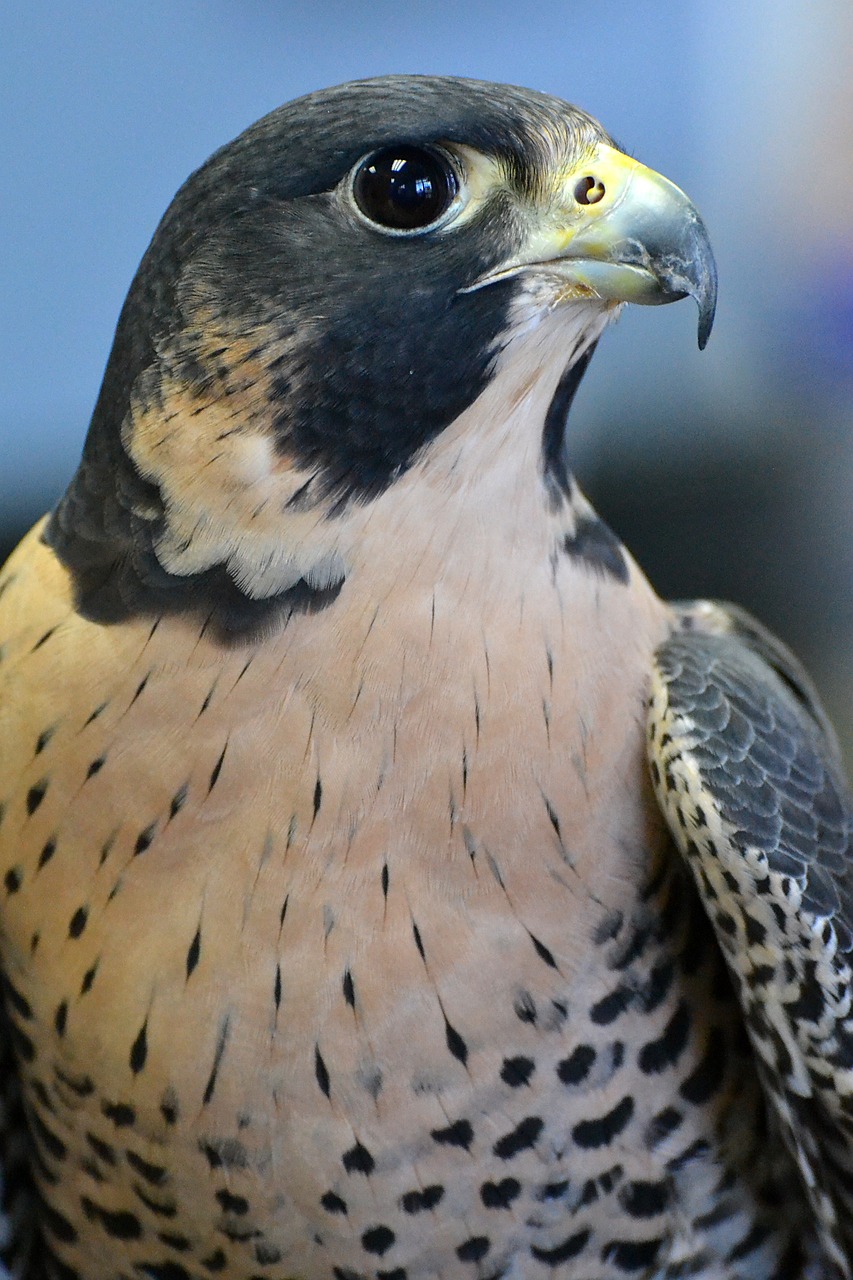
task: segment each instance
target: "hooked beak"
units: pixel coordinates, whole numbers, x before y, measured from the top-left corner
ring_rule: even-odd
[[[691,200],[672,182],[603,142],[585,155],[581,164],[556,175],[555,189],[546,214],[537,222],[521,251],[469,288],[478,288],[494,281],[532,271],[557,275],[566,287],[560,290],[563,299],[588,297],[647,305],[668,303],[692,295],[699,307],[698,346],[704,349],[712,328],[717,292],[716,268],[705,225]]]

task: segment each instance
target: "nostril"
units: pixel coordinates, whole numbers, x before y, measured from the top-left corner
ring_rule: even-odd
[[[574,189],[575,198],[580,205],[591,205],[600,201],[605,194],[605,188],[602,182],[598,181],[593,176],[585,176],[578,180]]]

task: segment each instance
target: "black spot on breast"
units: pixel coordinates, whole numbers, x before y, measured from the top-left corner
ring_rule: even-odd
[[[79,938],[85,929],[88,919],[88,906],[80,906],[74,913],[69,923],[68,932],[70,938],[75,939]]]
[[[134,1215],[125,1211],[112,1212],[97,1204],[84,1195],[81,1199],[81,1205],[86,1216],[90,1221],[96,1221],[101,1225],[108,1235],[115,1239],[130,1240],[138,1239],[143,1232],[138,1218]]]
[[[382,1257],[393,1245],[396,1238],[394,1232],[385,1225],[378,1225],[368,1229],[362,1234],[361,1241],[363,1249],[367,1252]]]
[[[89,968],[84,975],[81,984],[80,992],[81,996],[86,994],[90,991],[96,975],[98,966],[97,960],[94,965]]]
[[[208,786],[208,795],[212,792],[219,778],[222,768],[228,745],[226,741],[211,773]]]
[[[558,840],[562,841],[560,821],[556,810],[548,798],[543,795],[543,798],[549,820],[556,835]]]
[[[623,1187],[619,1194],[619,1201],[624,1210],[632,1217],[641,1218],[651,1218],[663,1213],[669,1201],[668,1183],[661,1181],[634,1181]]]
[[[577,1256],[585,1247],[590,1237],[590,1231],[586,1229],[571,1235],[560,1244],[550,1249],[541,1248],[537,1246],[531,1246],[531,1255],[538,1261],[554,1265],[568,1261]]]
[[[655,1264],[663,1240],[659,1238],[643,1241],[612,1241],[605,1246],[602,1251],[603,1260],[610,1263],[621,1271],[628,1272],[641,1271],[645,1273]]]
[[[99,1138],[91,1132],[86,1132],[86,1139],[92,1149],[101,1160],[111,1165],[115,1165],[116,1161],[116,1157],[115,1150],[110,1145]]]
[[[197,965],[200,957],[201,937],[199,925],[188,949],[186,960],[186,978],[189,979]]]
[[[189,787],[189,783],[184,783],[173,796],[169,808],[169,819],[170,821],[178,814],[185,804],[188,795]]]
[[[649,1042],[641,1048],[638,1059],[642,1071],[647,1074],[658,1074],[677,1061],[687,1044],[689,1036],[691,1021],[689,1011],[685,1003],[681,1002],[669,1021],[660,1039]]]
[[[242,1229],[235,1226],[230,1225],[219,1227],[221,1233],[225,1238],[233,1243],[242,1244],[248,1242],[262,1234],[257,1230]]]
[[[319,1046],[315,1045],[315,1074],[318,1085],[322,1093],[328,1098],[330,1097],[330,1082],[329,1073],[319,1049]]]
[[[143,1023],[131,1048],[129,1058],[129,1065],[134,1075],[139,1074],[144,1068],[147,1058],[147,1021]]]
[[[42,778],[39,782],[35,784],[28,790],[25,803],[28,816],[33,816],[44,800],[49,784],[49,778]]]
[[[557,969],[557,965],[553,955],[549,949],[538,939],[532,934],[529,935],[537,954],[549,968]]]
[[[136,1122],[136,1112],[130,1105],[122,1103],[112,1103],[104,1101],[101,1108],[102,1112],[107,1119],[111,1120],[117,1128],[133,1126]]]
[[[83,728],[86,728],[101,716],[109,704],[106,700],[95,707],[89,715],[83,725]]]
[[[624,1130],[634,1114],[634,1101],[630,1096],[626,1096],[610,1111],[598,1118],[579,1122],[572,1130],[572,1138],[578,1146],[588,1149],[594,1149],[607,1145]]]
[[[451,1054],[455,1057],[464,1065],[466,1064],[468,1055],[467,1046],[464,1040],[447,1019],[445,1019],[446,1035],[446,1040],[447,1046]]]
[[[96,758],[91,761],[87,769],[86,776],[86,782],[94,776],[102,769],[105,763],[105,757],[101,756]]]
[[[205,713],[211,704],[215,693],[218,680],[218,676],[207,692],[203,700],[198,713],[198,718],[205,714]]]
[[[506,1178],[498,1182],[487,1181],[481,1185],[480,1192],[482,1203],[486,1208],[495,1209],[508,1209],[521,1192],[521,1186],[516,1178]]]
[[[468,1150],[473,1140],[473,1129],[469,1121],[465,1119],[461,1119],[444,1128],[431,1130],[431,1137],[438,1145],[457,1146]]]
[[[375,1161],[366,1147],[359,1142],[357,1143],[342,1155],[342,1162],[347,1173],[358,1172],[369,1177],[375,1166]]]
[[[354,1008],[355,1002],[354,986],[351,973],[348,968],[343,975],[342,984],[343,994],[346,1002],[349,1006]]]
[[[536,1116],[531,1116],[524,1119],[511,1131],[498,1140],[494,1145],[493,1153],[501,1159],[508,1160],[534,1145],[538,1139],[544,1126],[542,1119]]]
[[[242,1196],[233,1194],[223,1187],[215,1192],[215,1198],[224,1212],[241,1216],[246,1214],[249,1208],[248,1201]]]
[[[58,629],[58,624],[45,632],[34,645],[30,651],[32,653],[36,652],[39,649],[55,634]]]
[[[99,859],[99,865],[103,865],[106,861],[112,849],[117,832],[113,831],[107,838],[101,847]]]
[[[166,1170],[163,1166],[149,1162],[131,1150],[125,1152],[128,1164],[152,1186],[162,1186],[166,1179]]]
[[[54,1016],[54,1025],[57,1033],[60,1037],[64,1036],[67,1024],[68,1006],[68,1002],[64,999],[57,1007]]]
[[[488,1253],[491,1246],[488,1238],[484,1236],[470,1237],[456,1248],[456,1254],[460,1261],[467,1262],[478,1262]]]
[[[56,837],[51,837],[45,844],[40,853],[37,866],[39,870],[45,866],[49,862],[56,852],[57,844]]]
[[[171,1091],[167,1091],[163,1096],[160,1106],[160,1110],[163,1117],[167,1124],[174,1125],[178,1119],[179,1111],[176,1097]]]
[[[156,822],[152,822],[138,835],[134,848],[134,856],[138,856],[147,851],[154,839],[156,832]]]
[[[226,1014],[221,1021],[212,1065],[203,1096],[203,1105],[207,1106],[213,1098],[219,1071],[229,1037],[230,1027],[230,1016]]]
[[[243,1144],[235,1139],[223,1139],[225,1140],[201,1142],[199,1148],[205,1156],[211,1169],[223,1168],[230,1169],[245,1169],[248,1165],[248,1154]]]
[[[502,1065],[500,1075],[505,1084],[513,1088],[521,1087],[528,1084],[535,1070],[535,1063],[531,1058],[522,1056],[510,1058],[505,1058]]]
[[[4,877],[4,885],[7,892],[10,896],[18,892],[21,886],[23,879],[22,869],[19,867],[14,867],[7,871]]]
[[[619,986],[611,993],[596,1003],[590,1010],[590,1019],[595,1025],[604,1026],[609,1025],[613,1022],[629,1007],[632,993],[627,987]]]
[[[329,1189],[321,1198],[320,1202],[322,1206],[327,1212],[335,1214],[347,1214],[348,1210],[345,1200]]]
[[[444,1196],[444,1188],[437,1184],[432,1184],[420,1190],[416,1189],[405,1193],[400,1200],[401,1208],[408,1214],[414,1214],[432,1209],[438,1205]]]
[[[584,1082],[596,1060],[596,1051],[590,1044],[581,1044],[576,1047],[570,1055],[557,1064],[557,1074],[562,1083],[568,1086],[573,1086]]]
[[[177,1205],[172,1201],[164,1202],[153,1198],[139,1185],[134,1182],[133,1187],[134,1193],[143,1205],[158,1217],[173,1218],[178,1214]]]
[[[646,1137],[647,1145],[652,1149],[660,1144],[672,1133],[678,1129],[683,1120],[681,1113],[673,1107],[666,1107],[653,1118],[649,1125]]]
[[[568,1190],[570,1184],[568,1178],[545,1184],[538,1189],[536,1194],[537,1198],[540,1202],[546,1202],[562,1198]]]
[[[192,1246],[190,1240],[182,1235],[171,1232],[159,1232],[157,1238],[168,1247],[178,1252],[188,1252]]]
[[[650,977],[643,990],[641,996],[642,1005],[645,1012],[650,1013],[657,1009],[666,997],[670,990],[675,976],[676,970],[674,962],[669,960],[654,967]]]

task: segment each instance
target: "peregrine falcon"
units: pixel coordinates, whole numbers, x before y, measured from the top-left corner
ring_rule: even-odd
[[[808,680],[787,650],[738,609],[709,603],[665,604],[576,487],[566,445],[566,416],[599,337],[624,304],[696,299],[702,347],[715,312],[715,267],[702,219],[679,188],[624,154],[583,111],[539,92],[458,78],[391,76],[317,92],[274,111],[217,153],[184,184],[157,230],[127,296],[78,470],[55,510],[24,539],[0,576],[0,950],[3,978],[3,1255],[10,1275],[35,1280],[846,1280],[853,1274],[852,804],[833,736]]]

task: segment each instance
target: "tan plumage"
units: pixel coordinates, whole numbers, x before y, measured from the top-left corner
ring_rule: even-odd
[[[123,452],[161,501],[128,499],[136,529],[157,528],[156,557],[171,580],[168,606],[147,607],[130,593],[124,615],[100,621],[53,526],[37,526],[8,563],[0,581],[0,742],[4,763],[2,955],[29,1117],[47,1274],[83,1280],[290,1277],[331,1280],[545,1274],[600,1280],[615,1275],[802,1276],[806,1207],[781,1142],[767,1140],[765,1102],[718,952],[654,800],[646,763],[646,709],[656,651],[681,624],[615,542],[599,544],[594,514],[569,480],[557,498],[543,466],[543,430],[566,365],[581,365],[612,313],[613,300],[575,294],[545,274],[520,289],[484,388],[376,491],[330,505],[321,465],[271,431],[272,369],[292,359],[293,337],[193,310],[193,360],[221,362],[215,377],[189,373],[171,329],[131,396],[121,433]],[[282,610],[224,639],[213,601],[180,603],[180,583],[223,560],[249,600],[284,592]],[[419,81],[374,82],[387,112],[418,89]],[[465,100],[496,87],[429,81]],[[300,577],[311,597],[307,611],[286,603]],[[532,97],[527,111],[571,111]],[[309,480],[319,497],[293,504]]]

